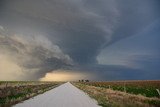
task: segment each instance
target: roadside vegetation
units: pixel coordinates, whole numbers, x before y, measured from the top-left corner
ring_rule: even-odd
[[[25,81],[1,81],[0,84],[0,107],[10,107],[10,106],[18,103],[22,101],[26,100],[39,94],[41,94],[51,89],[52,89],[61,84],[62,83],[54,82],[44,82],[28,81],[29,82]]]
[[[158,92],[160,88],[160,81],[119,81],[115,82],[81,82],[73,83],[74,85],[85,92],[98,101],[99,105],[103,106],[104,107],[160,107],[160,96]]]
[[[160,97],[160,93],[157,91],[160,90],[160,81],[116,81],[114,82],[83,82],[83,84],[94,86],[98,87],[109,88],[115,90],[122,91],[128,93],[139,95],[140,94],[147,97]]]

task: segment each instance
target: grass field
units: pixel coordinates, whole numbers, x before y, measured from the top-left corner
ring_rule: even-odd
[[[158,92],[159,89],[160,91],[160,81],[116,81],[112,82],[78,82],[73,84],[76,86],[87,93],[98,101],[98,103],[104,107],[143,107],[160,107],[160,96]]]
[[[115,90],[127,92],[127,93],[136,94],[136,95],[140,94],[147,97],[160,97],[159,92],[158,94],[157,89],[160,90],[160,81],[118,81],[114,82],[85,82],[84,84],[98,87],[109,88]]]
[[[4,107],[8,107],[14,104],[18,103],[22,101],[30,98],[37,95],[45,92],[61,84],[60,82],[46,82],[30,81],[1,81],[0,84],[0,107],[2,106]]]

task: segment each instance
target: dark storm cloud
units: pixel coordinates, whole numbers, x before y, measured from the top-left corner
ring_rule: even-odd
[[[0,5],[2,5],[0,12],[0,25],[7,29],[10,36],[14,34],[22,34],[24,38],[27,36],[32,37],[37,33],[42,35],[46,37],[52,43],[59,47],[63,54],[60,58],[60,60],[54,57],[55,56],[46,58],[48,54],[52,54],[44,48],[37,46],[34,51],[30,53],[30,56],[36,56],[37,60],[39,60],[44,63],[42,63],[35,65],[34,61],[26,62],[28,64],[22,65],[28,68],[40,68],[39,71],[41,72],[40,75],[52,70],[60,68],[66,68],[62,66],[68,66],[63,58],[66,54],[68,56],[79,69],[87,69],[94,66],[99,66],[96,59],[98,54],[105,48],[110,45],[124,38],[132,36],[138,33],[144,29],[160,17],[159,9],[158,4],[159,4],[158,0],[140,0],[142,1],[136,0],[133,1],[129,0],[94,0],[90,1],[84,0],[36,0],[15,0],[13,1],[1,1]],[[111,67],[104,67],[105,71],[109,71],[114,72],[117,70],[113,68],[115,68],[126,71],[129,70],[124,67],[124,69],[120,69],[122,67],[109,66]],[[97,67],[96,70],[91,69],[87,71],[93,71],[98,74],[101,69]],[[35,38],[40,38],[37,34]],[[119,74],[119,78],[123,76]],[[130,70],[137,71],[134,69],[130,69]]]
[[[117,2],[120,16],[118,20],[118,23],[115,28],[114,32],[112,36],[113,40],[109,43],[105,44],[107,45],[117,41],[124,38],[131,36],[133,36],[142,31],[148,26],[160,18],[160,13],[158,12],[159,8],[158,4],[160,4],[160,2],[156,0],[151,1],[149,0],[143,1],[133,0],[135,1],[127,0],[118,0]]]
[[[72,60],[68,55],[64,54],[58,46],[50,42],[49,40],[42,36],[39,36],[37,39],[37,36],[30,37],[26,37],[18,35],[11,35],[13,36],[8,35],[4,32],[7,32],[1,26],[0,33],[0,50],[1,48],[0,55],[1,63],[5,65],[8,65],[13,66],[12,62],[14,62],[14,64],[16,67],[21,69],[26,76],[22,76],[23,80],[30,79],[38,79],[46,74],[46,72],[50,72],[50,71],[69,67],[72,66]],[[8,73],[11,74],[13,73],[12,70]],[[5,63],[3,63],[3,61],[8,61]],[[1,71],[1,73],[5,72],[5,70],[3,71]],[[32,75],[29,74],[30,71]],[[6,58],[7,56],[7,60]]]
[[[138,65],[133,66],[135,67],[131,67],[120,65],[97,65],[99,64],[94,65],[86,66],[82,68],[82,67],[79,69],[77,69],[83,72],[87,72],[90,73],[97,76],[94,77],[89,79],[94,80],[104,81],[104,80],[108,81],[113,80],[153,80],[157,79],[158,81],[160,74],[159,75],[159,71],[156,70],[159,69],[159,63],[158,59],[157,62],[153,61],[147,60],[148,61],[143,64],[140,60],[139,63],[139,67],[136,66]],[[134,62],[134,64],[138,64],[137,62]],[[145,69],[143,68],[144,66],[145,68]],[[147,65],[148,67],[145,66]],[[154,65],[155,64],[157,65]]]
[[[49,32],[49,38],[53,39],[57,38],[61,41],[56,43],[63,48],[77,63],[91,63],[96,62],[95,58],[98,53],[99,48],[110,38],[113,26],[115,22],[113,21],[118,17],[116,8],[114,8],[114,2],[109,2],[103,1],[99,2],[99,5],[104,5],[104,3],[109,7],[103,7],[97,8],[100,6],[95,7],[91,4],[84,1],[72,1],[72,0],[65,2],[67,1],[53,1],[49,0],[47,1],[43,1],[39,2],[35,1],[27,1],[9,2],[7,6],[6,4],[6,8],[7,9],[2,12],[6,14],[5,15],[2,19],[4,24],[9,24],[10,29],[17,32],[17,28],[19,32],[29,32],[28,29],[41,30],[41,29],[45,32]],[[96,11],[92,11],[93,8]],[[109,5],[113,5],[113,7],[111,6]],[[58,34],[54,34],[57,33],[58,31]],[[93,5],[95,5],[94,2]],[[3,13],[2,16],[4,15]],[[91,52],[86,52],[89,51]]]

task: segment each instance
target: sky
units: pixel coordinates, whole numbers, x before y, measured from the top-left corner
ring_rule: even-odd
[[[160,0],[90,0],[16,0],[1,0],[0,3],[0,80],[31,80],[54,81],[70,81],[82,79],[87,79],[95,81],[120,80],[159,80],[160,78],[160,33]]]

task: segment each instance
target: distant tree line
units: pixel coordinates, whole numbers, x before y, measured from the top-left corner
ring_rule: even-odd
[[[81,79],[83,80],[79,80],[79,82],[89,82],[89,80],[85,80]]]

